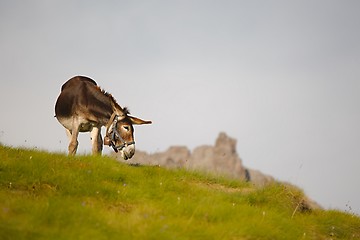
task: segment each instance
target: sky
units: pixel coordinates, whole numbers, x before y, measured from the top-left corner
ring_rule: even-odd
[[[62,84],[72,76],[83,75],[93,78],[103,89],[113,94],[121,106],[128,106],[133,116],[153,121],[153,125],[135,126],[136,148],[152,153],[165,150],[172,145],[183,145],[192,150],[199,145],[212,145],[220,132],[224,132],[237,140],[237,151],[245,166],[259,170],[276,178],[299,186],[310,197],[327,209],[337,209],[360,214],[360,94],[360,2],[355,0],[247,1],[217,0],[87,1],[0,0],[0,110],[0,142],[9,146],[34,148],[57,152],[66,152],[68,143],[64,129],[54,117],[54,105]],[[89,134],[81,134],[79,152],[91,153]]]

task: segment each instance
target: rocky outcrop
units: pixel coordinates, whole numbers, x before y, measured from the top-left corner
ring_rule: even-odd
[[[236,149],[236,140],[228,136],[224,133],[220,133],[216,141],[214,146],[200,146],[196,148],[191,152],[186,146],[174,146],[165,151],[152,154],[137,150],[135,155],[131,160],[125,161],[123,159],[119,154],[113,154],[118,160],[129,164],[154,165],[170,168],[185,168],[187,169],[201,171],[233,178],[252,182],[255,185],[260,187],[275,182],[274,178],[259,171],[247,168],[242,164],[242,160],[238,155]],[[298,204],[295,209],[293,215],[298,211],[307,211],[313,209],[319,209],[322,207],[304,195],[302,198],[296,200]],[[291,189],[296,187],[288,183],[281,183],[287,188]]]
[[[228,136],[224,133],[220,133],[216,141],[214,146],[200,146],[194,149],[192,153],[190,151],[186,146],[180,146],[170,147],[167,151],[151,154],[137,150],[136,153],[132,159],[125,162],[132,164],[151,165],[158,165],[169,168],[185,168],[193,170],[197,170],[225,176],[242,180],[250,181],[257,185],[264,185],[275,181],[272,177],[255,170],[248,169],[242,164],[242,160],[238,155],[236,149],[236,140]],[[124,161],[121,157],[115,154],[115,157],[120,161]]]
[[[195,148],[188,162],[186,167],[190,169],[194,169],[227,176],[244,180],[246,180],[246,170],[241,161],[236,151],[236,140],[227,136],[225,133],[220,133],[216,141],[215,146],[202,146]]]

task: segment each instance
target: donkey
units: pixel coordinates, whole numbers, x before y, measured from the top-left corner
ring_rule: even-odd
[[[147,121],[131,116],[127,108],[122,108],[116,101],[113,96],[100,88],[95,81],[87,77],[81,76],[75,76],[62,85],[60,94],[55,105],[55,116],[60,123],[65,127],[67,135],[69,139],[69,144],[68,149],[69,155],[75,155],[78,147],[78,136],[79,132],[91,132],[92,150],[92,154],[101,154],[104,144],[112,147],[115,152],[121,152],[121,157],[125,160],[129,159],[134,155],[135,151],[134,130],[133,125],[151,124],[151,121]],[[103,142],[101,134],[101,127],[106,125],[106,135]]]

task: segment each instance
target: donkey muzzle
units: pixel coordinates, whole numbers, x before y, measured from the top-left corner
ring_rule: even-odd
[[[131,159],[135,153],[135,143],[133,143],[128,145],[127,145],[123,147],[120,151],[121,157],[125,160]]]

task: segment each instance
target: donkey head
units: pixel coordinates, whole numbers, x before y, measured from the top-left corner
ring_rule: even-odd
[[[134,130],[133,124],[134,125],[149,124],[153,123],[151,121],[147,121],[128,115],[129,114],[128,110],[126,108],[114,112],[112,116],[107,127],[106,134],[104,140],[104,144],[113,147],[115,152],[120,152],[121,156],[124,160],[130,159],[134,155],[135,151]]]

